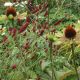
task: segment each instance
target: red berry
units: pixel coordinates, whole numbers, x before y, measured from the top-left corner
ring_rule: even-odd
[[[27,21],[26,23],[21,26],[19,30],[19,33],[21,33],[25,31],[29,24]]]
[[[5,43],[7,41],[8,37],[6,36],[4,36],[2,42],[3,43]]]
[[[9,34],[13,37],[17,36],[16,35],[17,29],[15,28],[11,28],[10,26],[9,30]]]
[[[30,17],[27,17],[26,20],[26,22],[30,23],[31,19],[30,21]]]
[[[12,67],[12,69],[16,69],[17,65],[15,64],[13,64]]]
[[[44,15],[46,18],[48,15],[48,10],[47,10]]]
[[[21,19],[19,17],[17,20],[18,25],[21,25]]]
[[[62,19],[57,21],[57,22],[54,23],[54,26],[56,26],[60,24],[64,19],[63,17]]]

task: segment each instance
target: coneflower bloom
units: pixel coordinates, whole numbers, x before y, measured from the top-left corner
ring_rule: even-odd
[[[77,29],[75,25],[75,29],[72,25],[68,25],[63,31],[63,33],[61,33],[61,36],[59,38],[62,43],[66,42],[70,42],[69,43],[74,39],[74,40],[76,43],[80,43],[80,31],[78,28]],[[64,33],[64,35],[62,34]]]
[[[6,11],[6,16],[13,15],[15,18],[16,14],[16,9],[13,7],[9,6]]]
[[[65,30],[65,37],[69,39],[71,39],[75,38],[76,34],[76,30],[71,26],[73,25],[69,25]]]

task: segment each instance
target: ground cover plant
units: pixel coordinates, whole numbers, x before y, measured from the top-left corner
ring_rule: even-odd
[[[78,0],[0,0],[0,80],[80,80],[80,18],[79,20],[80,12],[80,1]]]

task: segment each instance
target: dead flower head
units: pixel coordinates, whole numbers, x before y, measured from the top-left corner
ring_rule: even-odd
[[[11,15],[15,17],[16,15],[16,9],[14,8],[15,7],[9,6],[6,11],[6,16],[7,16]]]
[[[70,26],[66,26],[68,27],[66,28],[64,33],[66,38],[69,39],[74,39],[76,36],[76,30],[71,26],[73,25],[68,25]]]
[[[64,35],[60,37],[60,41],[63,43],[64,42],[71,42],[69,41],[73,39],[76,43],[80,43],[80,30],[77,30],[77,28],[75,28],[71,25],[68,25],[65,29],[64,31],[63,29],[64,34],[63,32]]]

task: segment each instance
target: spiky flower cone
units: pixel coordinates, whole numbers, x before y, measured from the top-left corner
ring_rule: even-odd
[[[9,6],[6,10],[6,16],[7,16],[11,15],[15,17],[16,15],[16,9],[13,7]]]
[[[75,38],[76,34],[76,30],[71,26],[73,25],[69,25],[65,30],[65,37],[69,39],[71,39]]]

